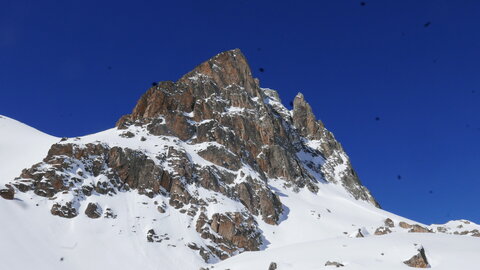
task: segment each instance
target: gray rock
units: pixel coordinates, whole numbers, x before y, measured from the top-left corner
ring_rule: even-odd
[[[15,191],[11,188],[10,189],[6,188],[8,189],[0,189],[0,197],[1,197],[7,200],[13,200],[14,198]]]
[[[389,218],[388,218],[386,219],[385,219],[384,223],[386,227],[394,228],[393,227],[395,226],[393,220]]]
[[[94,219],[99,218],[102,216],[102,212],[103,212],[100,206],[96,203],[89,203],[86,208],[85,213],[89,218],[93,218]]]
[[[388,234],[392,232],[389,228],[390,227],[379,227],[379,229],[378,227],[374,233],[376,235],[383,235]]]
[[[325,266],[334,266],[338,268],[338,267],[342,267],[345,266],[341,263],[334,261],[327,261],[325,264]]]
[[[78,214],[78,212],[76,208],[74,207],[72,202],[68,202],[64,204],[54,203],[51,209],[51,214],[54,215],[65,218],[73,218],[77,216]]]

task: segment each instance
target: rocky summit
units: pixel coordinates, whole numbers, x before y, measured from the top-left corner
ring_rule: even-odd
[[[306,189],[315,194],[325,184],[341,185],[353,198],[378,206],[377,202],[361,183],[341,145],[316,117],[301,92],[296,95],[292,111],[283,106],[276,91],[260,87],[259,80],[254,78],[246,59],[240,50],[234,49],[219,54],[198,66],[175,82],[169,81],[161,82],[150,88],[139,100],[131,114],[121,117],[115,126],[118,137],[123,142],[113,147],[111,142],[98,140],[90,142],[77,138],[67,139],[52,145],[43,161],[25,170],[1,192],[4,198],[13,198],[13,192],[30,192],[54,201],[50,214],[65,218],[74,218],[82,214],[79,210],[90,196],[113,196],[120,192],[134,191],[151,198],[159,196],[168,198],[168,206],[180,210],[193,219],[196,232],[210,244],[192,244],[207,261],[213,257],[224,259],[242,251],[259,250],[262,244],[262,233],[258,227],[258,218],[269,224],[278,224],[284,212],[281,199],[269,185],[270,179],[280,179],[284,185],[295,190]],[[209,212],[209,206],[218,203],[198,193],[199,188],[220,194],[233,201],[240,202],[243,207],[234,212]],[[101,206],[89,204],[85,215],[93,218],[99,218]],[[147,144],[154,144],[154,151],[144,149]]]

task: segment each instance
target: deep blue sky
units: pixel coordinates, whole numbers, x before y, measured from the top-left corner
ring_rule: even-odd
[[[480,1],[420,1],[416,0],[388,1],[353,1],[120,1],[42,1],[0,0],[0,112],[55,136],[79,136],[111,128],[120,116],[130,112],[137,100],[153,81],[175,80],[203,61],[224,50],[240,48],[247,57],[255,76],[260,78],[262,86],[277,89],[286,105],[300,91],[304,93],[315,113],[343,144],[362,180],[386,210],[426,223],[438,223],[453,219],[465,218],[480,223],[480,141]]]

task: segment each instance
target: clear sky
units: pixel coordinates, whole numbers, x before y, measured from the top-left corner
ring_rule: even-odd
[[[423,1],[413,0],[391,1],[378,0],[353,1],[347,0],[321,1],[48,1],[0,0],[0,113],[18,120],[55,136],[78,136],[96,132],[112,127],[121,115],[129,113],[140,96],[154,81],[175,80],[203,61],[224,50],[240,48],[248,59],[255,76],[259,78],[263,87],[276,89],[287,106],[299,90],[303,93],[317,115],[342,143],[361,179],[386,210],[426,223],[440,223],[452,219],[465,218],[480,223],[480,33],[480,1]]]

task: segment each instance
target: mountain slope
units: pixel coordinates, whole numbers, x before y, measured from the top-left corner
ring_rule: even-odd
[[[473,261],[472,249],[478,249],[477,224],[468,223],[468,231],[454,232],[454,223],[429,227],[381,210],[367,188],[362,185],[341,145],[315,116],[301,93],[295,98],[292,110],[285,109],[276,91],[259,87],[259,80],[252,78],[245,56],[237,49],[221,53],[198,66],[176,82],[162,82],[149,89],[140,99],[131,114],[122,117],[113,129],[82,137],[63,139],[52,145],[43,155],[43,160],[37,159],[8,181],[0,193],[6,200],[0,200],[0,239],[1,263],[10,269],[104,269],[108,268],[127,269],[142,267],[148,269],[197,269],[201,267],[220,269],[266,269],[271,260],[277,262],[280,269],[317,269],[323,267],[327,260],[336,260],[348,269],[405,269],[404,261],[415,255],[423,243],[430,266],[445,270],[454,265],[470,266]],[[453,246],[466,246],[462,253],[454,253],[440,246],[446,240]]]
[[[58,138],[48,135],[26,125],[10,118],[0,115],[0,185],[6,183],[15,177],[19,176],[22,169],[29,167],[33,164],[41,161],[52,144],[60,140]]]

